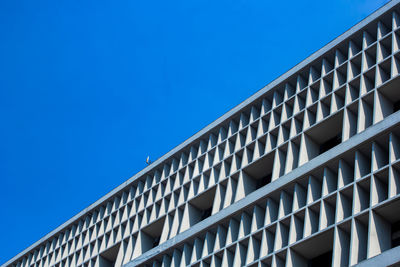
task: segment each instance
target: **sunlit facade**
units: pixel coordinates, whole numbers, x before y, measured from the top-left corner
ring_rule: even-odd
[[[210,125],[199,132],[55,230],[9,261],[3,266],[94,266],[98,267],[125,266],[363,266],[386,266],[400,262],[400,152],[400,1],[392,1],[340,36]]]

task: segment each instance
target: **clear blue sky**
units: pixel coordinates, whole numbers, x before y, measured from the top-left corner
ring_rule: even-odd
[[[359,0],[319,1],[196,0],[166,1],[39,1],[21,1],[5,0],[0,3],[0,264],[11,258],[145,167],[145,160],[148,154],[154,160],[179,144],[355,24],[388,1]]]

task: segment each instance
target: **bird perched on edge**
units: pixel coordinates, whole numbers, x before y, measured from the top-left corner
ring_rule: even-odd
[[[150,165],[152,162],[151,163],[150,158],[149,155],[146,159],[146,164]]]

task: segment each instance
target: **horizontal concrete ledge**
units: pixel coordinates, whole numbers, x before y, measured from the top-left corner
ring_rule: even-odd
[[[400,262],[400,246],[393,248],[382,253],[372,258],[363,261],[356,265],[353,266],[355,267],[367,267],[390,266],[399,262]],[[398,266],[400,265],[395,265]]]
[[[3,266],[7,266],[37,247],[78,220],[82,217],[102,204],[124,189],[133,182],[141,177],[145,174],[155,169],[169,158],[186,147],[211,130],[220,125],[233,116],[242,110],[254,101],[276,86],[280,84],[300,70],[304,68],[315,60],[319,58],[355,33],[360,30],[368,24],[376,19],[383,14],[389,11],[400,2],[400,0],[394,0],[385,5],[363,20],[304,60],[272,82],[238,105],[210,124],[176,147],[157,160],[152,164],[136,174],[132,177],[89,206],[58,227],[30,246],[2,265]]]
[[[367,129],[359,134],[354,136],[345,142],[330,150],[318,156],[302,166],[283,176],[250,194],[243,199],[235,203],[206,219],[198,223],[189,229],[173,238],[168,240],[159,246],[148,251],[132,261],[123,266],[130,267],[137,266],[157,257],[159,254],[171,249],[198,235],[204,231],[216,225],[225,219],[238,213],[242,210],[265,198],[271,193],[292,182],[306,175],[327,162],[339,157],[346,152],[350,151],[361,144],[368,141],[378,135],[382,134],[400,123],[400,112],[396,112],[386,118],[382,121]]]

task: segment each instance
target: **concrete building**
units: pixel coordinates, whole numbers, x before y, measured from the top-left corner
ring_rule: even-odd
[[[340,36],[210,125],[205,128],[52,232],[7,262],[3,266],[94,266],[292,266],[387,266],[400,262],[400,164],[400,43],[400,1],[392,1]]]

